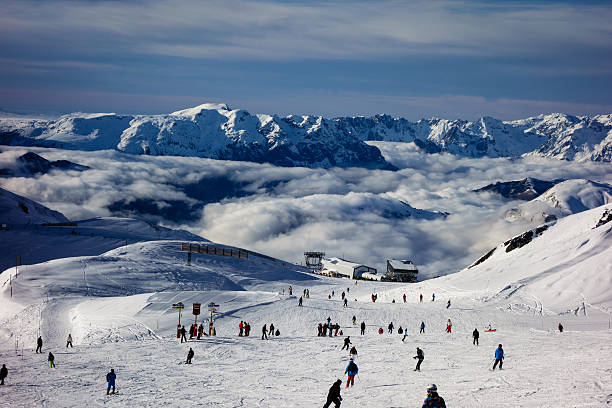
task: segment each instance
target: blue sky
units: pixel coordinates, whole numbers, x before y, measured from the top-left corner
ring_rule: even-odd
[[[15,112],[41,112],[96,111],[134,113],[164,113],[206,102],[222,102],[254,112],[288,114],[367,115],[383,112],[412,119],[431,116],[472,119],[486,115],[508,120],[548,112],[583,114],[612,113],[612,7],[605,2],[544,1],[540,2],[374,1],[279,2],[211,1],[15,1],[0,0],[3,11],[0,17],[0,109]]]

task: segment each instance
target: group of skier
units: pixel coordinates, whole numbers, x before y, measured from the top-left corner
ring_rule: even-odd
[[[262,330],[262,340],[266,339],[267,340],[268,339],[268,335],[273,336],[280,336],[280,332],[279,329],[275,329],[273,323],[270,323],[269,328],[270,329],[268,329],[266,324],[263,325]]]
[[[331,319],[332,318],[328,317],[327,321],[323,323],[319,323],[317,327],[317,337],[324,337],[328,336],[330,337],[334,336],[343,335],[343,331],[340,329],[340,325],[337,323],[331,323]]]
[[[240,321],[239,326],[239,337],[248,337],[250,333],[251,327],[249,323],[245,321]]]

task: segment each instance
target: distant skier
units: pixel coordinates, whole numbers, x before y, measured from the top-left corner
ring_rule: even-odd
[[[406,295],[404,292],[403,297],[403,302],[406,303]]]
[[[475,327],[475,330],[473,332],[473,344],[478,346],[479,344],[479,333],[477,329]]]
[[[353,358],[357,356],[357,351],[355,347],[353,346],[352,346],[349,352],[350,356]]]
[[[71,335],[70,332],[67,338],[67,342],[66,347],[67,349],[69,345],[72,349],[73,347],[73,343],[72,345],[73,340]]]
[[[422,320],[420,327],[420,332],[418,333],[425,333],[425,324]]]
[[[388,333],[391,334],[393,333],[393,330],[394,326],[392,322],[388,325]]]
[[[37,340],[37,344],[36,353],[42,353],[42,348],[43,342],[42,337],[39,336]]]
[[[269,331],[268,333],[269,335],[274,336],[274,326],[272,322],[269,327]]]
[[[115,394],[115,385],[116,375],[114,371],[114,369],[111,369],[109,373],[107,373],[106,378],[108,386],[107,387],[107,394],[108,396],[111,389],[112,386],[112,394]]]
[[[243,321],[240,321],[239,326],[239,336],[242,337],[243,335],[244,325]]]
[[[450,298],[447,303],[446,309],[447,307],[447,309],[450,308],[451,302]]]
[[[288,289],[290,297],[291,295],[292,297],[292,291],[293,289],[291,285],[290,285]]]
[[[342,399],[340,395],[340,386],[343,380],[338,379],[334,383],[330,388],[328,393],[327,400],[323,408],[328,408],[333,402],[335,408],[339,408],[341,404]]]
[[[204,330],[203,324],[201,323],[198,328],[198,334],[197,339],[199,340],[203,334]]]
[[[365,335],[365,329],[366,327],[365,322],[362,321],[360,328],[361,328],[361,335]]]
[[[309,289],[306,289],[306,298],[307,298],[311,297],[309,295]]]
[[[280,336],[280,332],[279,329],[276,329],[275,333],[275,337],[276,337]]]
[[[250,333],[251,327],[249,323],[245,323],[245,336],[247,336],[248,337]]]
[[[372,296],[371,294],[372,302],[375,302],[375,296],[373,293]]]
[[[346,297],[343,302],[343,307],[347,307],[347,306],[348,301]]]
[[[412,358],[419,360],[417,362],[416,369],[415,367],[414,371],[420,371],[420,367],[422,362],[424,359],[424,354],[422,350],[418,347],[416,348],[417,355]]]
[[[50,352],[49,351],[48,358],[50,368],[55,368],[54,357],[54,355]]]
[[[423,299],[423,295],[421,294],[420,293],[419,300],[420,298],[420,303],[422,303]]]
[[[190,347],[189,351],[187,355],[186,364],[191,364],[192,359],[194,356],[194,352],[192,348]]]
[[[381,327],[379,327],[378,332],[381,336],[384,332],[383,328]]]
[[[333,298],[335,294],[334,290],[332,290],[331,295]]]
[[[493,368],[494,371],[496,367],[499,362],[499,369],[501,370],[502,368],[504,356],[504,352],[502,346],[502,344],[499,344],[497,349],[495,351],[495,362]]]
[[[186,331],[184,326],[182,326],[180,331],[181,335],[181,343],[183,343],[183,339],[186,343],[187,342],[186,335]]]
[[[438,395],[437,390],[437,385],[433,384],[428,387],[427,392],[427,396],[421,408],[446,408],[445,402],[443,398]]]
[[[404,331],[402,327],[400,326],[398,329],[398,334],[403,334]]]
[[[298,306],[299,306],[301,307],[303,302],[303,298],[301,295],[298,301]]]
[[[355,325],[356,325],[356,318],[355,314],[352,318],[352,324]]]
[[[345,300],[346,293],[343,291],[341,294],[341,296],[342,300]]]
[[[344,344],[341,350],[344,350],[346,348],[348,351],[349,349],[349,345],[352,344],[350,340],[350,336],[347,336],[344,340]]]
[[[452,329],[452,323],[450,319],[448,319],[446,331],[447,333],[451,333]]]
[[[408,335],[408,331],[406,330],[408,329],[404,330],[404,334],[402,338],[402,341],[403,343]]]
[[[8,368],[7,370],[5,363],[4,365],[3,363],[2,368],[0,368],[0,385],[4,385],[4,381],[8,374]]]
[[[265,337],[265,339],[268,339],[267,332],[267,327],[265,323],[262,328],[262,341]]]
[[[348,375],[346,386],[348,388],[350,383],[351,386],[354,385],[354,378],[358,373],[358,367],[352,358],[351,358],[345,370],[345,374],[349,374]]]
[[[435,293],[432,293],[432,300],[430,301],[435,301]]]
[[[558,325],[558,329],[562,334],[563,330],[563,326],[560,322]]]

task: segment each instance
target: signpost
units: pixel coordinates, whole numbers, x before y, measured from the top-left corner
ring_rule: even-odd
[[[195,323],[197,327],[197,317],[200,313],[200,308],[201,304],[199,303],[193,303],[193,309],[192,313],[195,317]]]
[[[211,302],[208,304],[208,308],[210,312],[209,332],[209,336],[213,335],[212,334],[213,324],[213,314],[218,311],[219,305],[214,303],[215,302]]]
[[[181,310],[184,309],[184,305],[182,302],[178,302],[178,303],[172,305],[173,310],[174,309],[178,309],[178,317],[177,334],[177,338],[180,338],[181,336]]]

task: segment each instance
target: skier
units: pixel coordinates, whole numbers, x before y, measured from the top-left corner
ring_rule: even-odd
[[[353,346],[352,346],[349,352],[351,358],[353,358],[357,356],[357,351],[355,347]]]
[[[416,352],[417,350],[417,355],[412,358],[417,359],[418,359],[416,367],[414,370],[415,371],[420,371],[420,367],[422,362],[424,359],[424,354],[422,350],[418,347],[417,346]]]
[[[106,378],[108,384],[107,389],[107,395],[109,395],[109,391],[110,391],[112,386],[112,394],[115,394],[115,385],[116,375],[114,371],[114,369],[111,369],[109,373],[107,373]]]
[[[244,326],[243,321],[240,321],[239,326],[239,336],[241,337],[243,336],[243,332]]]
[[[349,349],[349,344],[352,344],[350,340],[350,336],[347,336],[344,340],[344,344],[341,350],[344,350],[346,348],[348,351]]]
[[[448,309],[449,308],[451,304],[451,300],[449,299],[447,303],[446,309],[447,308]]]
[[[560,322],[558,325],[558,329],[562,334],[563,330],[563,326]]]
[[[343,380],[337,379],[334,383],[330,388],[328,393],[327,400],[323,408],[328,408],[333,402],[335,407],[335,408],[339,408],[341,404],[342,399],[340,395],[340,386]]]
[[[477,329],[475,327],[475,330],[473,332],[473,344],[478,346],[479,342],[479,333]]]
[[[186,331],[184,326],[182,326],[180,331],[181,335],[181,343],[183,343],[183,339],[186,343],[187,342],[186,335]]]
[[[402,342],[404,342],[408,334],[407,328],[404,332],[404,336],[402,338]]]
[[[343,306],[346,307],[347,307],[347,301],[348,303],[347,298],[345,298],[343,302]]]
[[[374,294],[371,295],[372,301],[373,302],[375,302],[375,298]]]
[[[420,327],[420,333],[425,333],[425,324],[422,320]]]
[[[189,351],[187,355],[186,364],[191,364],[191,361],[194,356],[194,352],[192,348],[190,347]]]
[[[358,373],[358,368],[353,359],[351,358],[345,370],[345,374],[349,374],[348,375],[346,386],[348,388],[350,383],[350,385],[354,385],[354,378]]]
[[[420,297],[420,303],[422,303],[423,299],[423,295],[421,293],[419,299]]]
[[[269,331],[268,334],[272,336],[274,336],[274,325],[271,323],[269,327]]]
[[[49,351],[48,359],[50,368],[55,368],[54,357],[54,355],[50,352]]]
[[[306,298],[309,298],[309,289],[306,289]]]
[[[303,298],[301,295],[298,301],[298,306],[299,306],[301,307],[303,302]]]
[[[355,325],[356,325],[356,316],[354,315],[352,319],[352,324]]]
[[[360,329],[361,327],[361,335],[364,335],[365,333],[365,329],[366,327],[365,322],[362,321],[361,325]]]
[[[323,326],[320,322],[317,327],[318,332],[317,336],[320,337],[322,336],[323,328]]]
[[[193,323],[190,327],[189,332],[190,336],[190,340],[193,339],[194,335],[194,325]]]
[[[245,324],[245,336],[247,336],[248,337],[250,333],[251,328],[250,324],[246,323]]]
[[[346,294],[344,291],[341,293],[341,297],[343,301],[345,298]]]
[[[493,371],[495,369],[498,363],[499,363],[499,369],[501,370],[502,368],[504,356],[504,352],[502,346],[502,344],[499,344],[497,349],[495,351],[495,362],[493,367]]]
[[[292,286],[290,285],[288,289],[289,291],[289,295],[292,296]]]
[[[406,295],[404,292],[403,297],[403,302],[406,303]]]
[[[267,332],[267,328],[265,323],[262,328],[262,341],[265,337],[265,339],[268,339]]]
[[[428,387],[427,392],[427,396],[421,408],[446,408],[445,402],[443,398],[438,395],[437,390],[437,385],[433,384]]]
[[[392,334],[393,330],[394,327],[392,322],[391,322],[388,327],[388,333],[391,334]]]
[[[201,323],[198,328],[198,334],[197,338],[198,340],[201,339],[202,333],[203,335],[204,327],[203,329],[203,324]]]
[[[432,293],[432,301],[435,301],[435,293]]]
[[[447,333],[451,333],[452,328],[452,324],[450,319],[448,319],[446,331]]]
[[[334,297],[335,291],[334,293],[334,289],[333,291],[332,289],[331,296]]]
[[[42,337],[39,336],[37,340],[37,344],[36,353],[42,353],[42,346],[43,344]]]
[[[73,347],[72,341],[73,341],[70,332],[67,338],[67,342],[66,347],[67,349],[69,345],[72,349]]]
[[[0,385],[4,385],[4,381],[8,374],[8,371],[5,364],[4,365],[3,363],[2,368],[0,368]]]

